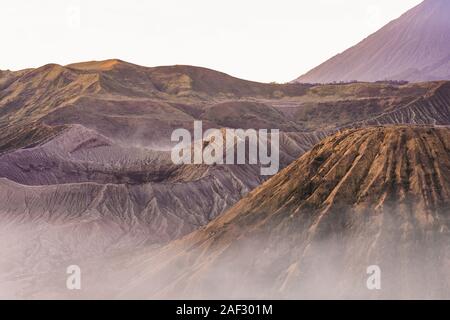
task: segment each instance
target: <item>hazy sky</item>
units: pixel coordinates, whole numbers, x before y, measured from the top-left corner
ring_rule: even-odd
[[[355,44],[410,8],[418,4],[421,0],[191,0],[39,0],[1,0],[0,5],[0,21],[1,39],[0,68],[14,70],[43,65],[49,62],[63,64],[81,61],[117,58],[147,66],[186,64],[208,67],[245,79],[268,82],[272,81],[283,82],[292,80],[332,56]]]

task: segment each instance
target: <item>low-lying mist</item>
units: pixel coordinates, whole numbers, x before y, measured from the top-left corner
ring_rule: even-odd
[[[108,237],[106,229],[94,229],[83,226],[76,228],[63,228],[41,224],[37,227],[31,224],[1,226],[0,241],[0,298],[37,299],[41,298],[72,299],[90,298],[99,299],[312,299],[450,299],[450,260],[448,231],[436,232],[429,230],[412,229],[408,231],[373,227],[376,217],[368,218],[367,227],[355,230],[353,225],[347,226],[344,233],[340,227],[326,235],[320,232],[306,234],[290,228],[291,232],[284,233],[282,228],[271,233],[263,229],[248,233],[229,235],[211,235],[204,239],[200,236],[189,236],[159,248],[142,245],[100,245]],[[78,265],[81,271],[81,290],[68,290],[67,285],[69,265]],[[391,218],[395,220],[395,213],[390,213]]]

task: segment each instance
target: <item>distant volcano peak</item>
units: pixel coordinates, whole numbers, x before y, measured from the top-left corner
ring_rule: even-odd
[[[295,80],[295,82],[312,83],[326,83],[344,81],[362,81],[405,80],[414,82],[450,79],[450,21],[448,17],[450,12],[450,1],[444,0],[426,0],[391,22],[353,47],[337,55]]]

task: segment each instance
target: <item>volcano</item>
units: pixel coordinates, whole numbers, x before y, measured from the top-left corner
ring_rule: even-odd
[[[162,247],[199,229],[224,213],[268,178],[260,175],[260,165],[175,165],[171,160],[171,132],[181,128],[191,131],[195,121],[202,121],[205,129],[280,129],[280,168],[284,168],[327,136],[341,129],[393,124],[431,125],[446,126],[450,125],[450,81],[405,84],[401,83],[360,83],[325,85],[285,84],[267,84],[244,81],[216,71],[192,66],[146,67],[115,59],[103,61],[82,62],[65,66],[51,64],[35,69],[0,72],[0,241],[0,297],[47,297],[57,292],[64,296],[67,292],[59,292],[67,265],[76,263],[85,270],[87,261],[151,250]],[[169,261],[162,258],[153,266],[159,266]],[[167,287],[176,283],[168,278]],[[147,273],[147,265],[143,262],[143,272]],[[155,290],[155,294],[164,294],[161,290]],[[57,282],[49,286],[48,280]],[[238,252],[236,262],[242,256]]]
[[[227,212],[200,230],[171,244],[159,253],[133,259],[135,275],[124,296],[223,298],[437,298],[448,298],[450,294],[450,129],[413,126],[391,126],[346,130],[327,138],[281,172],[250,193]],[[381,269],[381,290],[369,290],[366,284],[367,270],[372,265]]]
[[[450,10],[450,2],[446,0],[426,0],[397,19],[391,22],[353,47],[339,54],[298,78],[295,82],[314,83],[326,83],[344,81],[360,81],[405,80],[414,82],[450,79],[450,23],[448,17]]]

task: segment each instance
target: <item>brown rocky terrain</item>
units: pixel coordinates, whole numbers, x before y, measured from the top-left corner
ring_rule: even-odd
[[[36,289],[36,276],[59,270],[64,278],[66,264],[75,262],[82,264],[96,257],[116,256],[124,252],[137,251],[163,245],[200,228],[219,216],[265,180],[260,174],[259,166],[239,165],[196,165],[174,166],[170,159],[170,136],[174,128],[192,129],[194,120],[202,120],[205,128],[255,128],[280,129],[280,167],[284,168],[327,136],[344,127],[362,127],[375,124],[435,124],[444,126],[449,124],[449,85],[446,81],[411,84],[399,83],[357,83],[337,85],[267,84],[245,81],[208,69],[186,66],[148,68],[117,60],[108,60],[63,66],[51,64],[35,69],[0,72],[0,242],[5,244],[0,262],[0,279],[3,284],[14,283],[15,289],[0,294],[25,296]]]
[[[9,221],[21,221],[24,213],[52,212],[52,207],[64,208],[44,221],[68,216],[66,212],[74,212],[76,216],[92,215],[106,221],[108,216],[123,217],[129,215],[151,234],[138,241],[164,242],[183,235],[210,221],[263,181],[256,168],[245,166],[174,166],[170,160],[170,136],[173,129],[183,127],[192,130],[193,120],[203,120],[205,128],[275,128],[281,130],[281,167],[286,166],[325,136],[343,126],[352,126],[355,121],[387,118],[383,123],[401,123],[401,116],[391,114],[412,113],[417,104],[428,113],[425,120],[420,122],[417,118],[405,117],[405,123],[448,123],[449,87],[445,81],[419,84],[362,83],[343,85],[315,86],[296,84],[264,84],[245,81],[208,69],[185,66],[146,68],[118,60],[107,60],[62,66],[52,64],[36,69],[1,73],[0,116],[1,155],[0,176],[15,184],[16,195],[37,200],[30,205],[16,207],[16,201],[5,202],[2,208],[3,216],[8,216]],[[30,187],[38,186],[54,200],[48,200],[43,196],[30,196]],[[166,190],[174,188],[180,191],[168,195]],[[99,192],[100,198],[92,196],[93,188]],[[58,197],[48,190],[58,190]],[[70,203],[84,204],[74,208]]]
[[[445,128],[393,126],[345,130],[324,140],[281,172],[250,193],[227,212],[200,230],[170,245],[160,252],[135,257],[129,264],[134,266],[132,283],[121,296],[157,297],[226,298],[448,298],[450,294],[450,214],[450,130]],[[366,287],[366,267],[377,264],[382,270],[382,290],[369,291]]]

